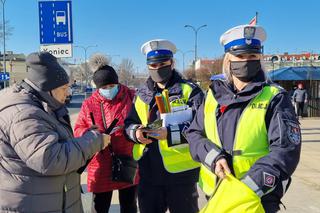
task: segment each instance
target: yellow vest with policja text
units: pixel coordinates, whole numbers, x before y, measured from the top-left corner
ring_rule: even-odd
[[[269,147],[265,122],[265,116],[269,105],[273,97],[279,93],[279,88],[272,86],[265,86],[260,93],[254,98],[251,101],[243,111],[238,122],[236,130],[232,154],[233,167],[236,178],[241,179],[256,161],[269,153]],[[216,112],[218,105],[211,89],[208,92],[205,102],[204,111],[204,122],[206,137],[220,148],[222,147],[218,132],[216,116]],[[210,195],[214,192],[216,185],[216,175],[203,165],[202,164],[200,170],[199,183],[200,188],[208,195]]]
[[[159,140],[158,143],[160,154],[161,154],[163,163],[166,170],[171,173],[177,173],[186,171],[200,167],[200,163],[194,161],[191,157],[188,144],[185,144],[176,146],[168,147],[168,143],[167,140]],[[143,125],[146,126],[148,122],[149,109],[149,105],[142,101],[138,95],[135,102],[135,108],[138,115]],[[138,160],[142,157],[146,144],[134,144],[133,151],[133,159]],[[185,83],[181,83],[182,95],[182,100],[185,100],[186,104],[192,91],[192,87]]]

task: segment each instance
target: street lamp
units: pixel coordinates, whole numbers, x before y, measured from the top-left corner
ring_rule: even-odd
[[[105,54],[111,58],[114,57],[120,57],[120,55],[118,54]]]
[[[202,28],[206,27],[207,26],[206,24],[201,26],[197,28],[193,27],[195,26],[187,25],[183,26],[186,28],[190,27],[188,28],[190,28],[194,31],[195,35],[195,54],[194,63],[196,63],[197,57],[197,39],[198,35],[197,35],[199,30]]]
[[[3,71],[5,76],[6,74],[6,61],[5,50],[6,52],[5,48],[6,44],[5,40],[6,42],[5,35],[5,6],[4,8],[6,0],[1,0],[2,6],[2,16],[3,38]],[[4,83],[4,88],[6,88],[6,81],[8,80],[5,80]]]
[[[82,48],[84,50],[85,58],[85,72],[86,82],[85,84],[87,88],[88,80],[88,72],[87,57],[87,51],[88,49],[93,47],[97,47],[97,45],[93,45],[85,46],[75,45],[74,47]],[[83,81],[82,83],[81,81],[81,87],[82,85]]]
[[[183,59],[183,70],[181,71],[185,71],[185,56],[187,53],[194,52],[194,50],[190,50],[186,51],[185,52],[179,49],[176,51],[181,52]]]
[[[271,79],[273,82],[274,78],[273,80],[274,76],[274,70],[275,72],[274,65],[275,61],[279,60],[278,59],[278,57],[276,56],[272,56],[271,59],[273,67],[273,69]]]
[[[112,61],[113,57],[119,57],[120,59],[120,55],[118,54],[106,54],[106,56],[110,58],[110,63]]]

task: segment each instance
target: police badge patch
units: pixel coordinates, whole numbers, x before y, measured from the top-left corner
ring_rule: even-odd
[[[152,50],[156,50],[157,49],[159,45],[159,41],[152,41],[151,43],[150,41],[150,46]]]
[[[276,179],[275,176],[265,172],[263,172],[264,181],[264,185],[271,188],[274,187]]]
[[[247,26],[249,27],[245,27],[244,30],[244,38],[247,38],[245,39],[250,40],[254,38],[256,29],[257,28],[253,27]]]
[[[289,141],[295,144],[299,144],[301,141],[301,135],[300,126],[296,123],[288,121],[287,123],[286,121],[287,127],[287,132]]]

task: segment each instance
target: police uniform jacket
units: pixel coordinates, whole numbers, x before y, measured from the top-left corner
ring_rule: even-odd
[[[299,160],[301,145],[301,138],[300,129],[291,103],[286,91],[280,88],[280,91],[271,101],[267,109],[265,120],[270,153],[258,160],[247,173],[247,176],[252,179],[263,193],[262,197],[262,201],[280,202],[281,198],[288,187],[290,182],[290,177],[296,168]],[[238,92],[233,85],[223,80],[216,80],[212,82],[209,89],[213,92],[214,96],[218,103],[218,108],[216,112],[218,133],[222,143],[223,149],[220,149],[206,137],[204,123],[204,101],[198,110],[194,119],[186,133],[190,146],[190,151],[194,159],[205,164],[205,159],[208,153],[214,149],[220,153],[213,161],[211,165],[205,165],[214,169],[214,163],[222,157],[226,158],[232,171],[231,153],[234,144],[235,132],[238,122],[243,111],[251,100],[262,90],[264,86],[271,85],[266,80],[264,73],[261,71],[243,90]]]
[[[147,145],[142,157],[139,161],[140,183],[144,183],[154,185],[188,184],[197,182],[198,178],[199,168],[179,173],[170,173],[165,170],[159,150],[158,142],[156,140],[152,143]],[[165,88],[169,90],[169,96],[182,96],[182,90],[180,84],[185,83],[189,84],[193,89],[190,96],[187,104],[195,111],[200,105],[203,98],[203,94],[200,88],[194,84],[184,79],[174,70],[172,75]],[[148,124],[160,118],[160,116],[154,97],[157,93],[162,91],[151,78],[148,78],[146,84],[137,91],[137,95],[146,103],[150,105]],[[135,136],[135,132],[132,133],[134,125],[141,124],[141,121],[134,106],[125,121],[125,125],[126,133],[132,142],[139,143]],[[179,125],[180,132],[181,131],[189,126],[190,122],[185,122]],[[171,139],[171,131],[169,126],[168,129],[168,138],[167,136],[168,143]],[[187,141],[181,133],[180,138],[182,143],[187,143]]]

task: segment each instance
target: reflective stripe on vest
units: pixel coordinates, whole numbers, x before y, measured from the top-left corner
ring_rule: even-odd
[[[269,147],[265,122],[265,117],[269,104],[274,96],[279,93],[279,88],[272,86],[265,86],[261,92],[249,103],[242,113],[237,125],[235,136],[233,152],[232,157],[233,155],[233,167],[236,178],[241,179],[258,159],[268,154],[269,152]],[[204,119],[205,131],[208,139],[219,147],[222,148],[218,132],[216,116],[216,112],[218,104],[214,97],[212,90],[209,90],[206,99],[204,109]],[[202,165],[200,170],[199,185],[207,195],[211,195],[215,189],[216,177],[208,168]]]
[[[140,119],[142,125],[146,126],[148,122],[149,105],[143,102],[139,96],[136,97],[135,105],[135,109]],[[133,149],[133,157],[136,161],[140,159],[142,156],[146,145],[144,144],[134,144]]]
[[[158,142],[160,154],[161,154],[163,163],[166,170],[171,173],[177,173],[193,169],[198,167],[201,165],[197,162],[193,161],[192,157],[191,157],[188,144],[183,144],[171,147],[168,147],[168,143],[167,140],[159,140]],[[138,95],[135,102],[135,108],[140,119],[142,124],[145,125],[148,123],[148,118],[149,108],[148,104],[144,103]],[[142,156],[144,151],[145,145],[143,144],[135,144],[133,148],[133,156],[135,160],[139,160]],[[192,91],[192,87],[190,85],[182,83],[181,85],[182,93],[182,99],[187,102]]]

